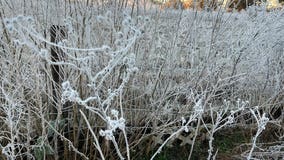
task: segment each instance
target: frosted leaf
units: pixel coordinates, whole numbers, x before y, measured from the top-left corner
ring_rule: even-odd
[[[102,49],[107,52],[111,51],[111,49],[108,45],[104,45],[103,44]]]
[[[259,122],[259,127],[264,130],[267,123],[269,122],[269,118],[267,118],[265,113],[264,113],[261,118]]]
[[[104,130],[100,130],[99,133],[100,135],[106,138],[106,140],[112,140],[113,138],[113,134],[111,130],[107,130],[103,131]]]
[[[99,133],[101,136],[105,136],[106,135],[104,131],[102,130],[100,130]]]
[[[69,81],[65,81],[67,82],[62,83],[62,87],[63,91],[62,96],[62,100],[61,98],[62,103],[64,103],[68,101],[75,102],[80,101],[79,94],[77,93],[78,92],[72,89]]]
[[[110,121],[111,119],[108,115],[106,118],[107,121]]]
[[[194,111],[199,114],[203,112],[202,99],[199,99],[198,101],[193,108],[194,108]]]
[[[112,108],[111,113],[114,117],[118,117],[118,111],[114,109],[113,110]]]
[[[48,59],[49,55],[48,51],[45,49],[41,49],[39,53],[40,57],[45,58],[43,59]]]
[[[125,128],[125,119],[124,118],[120,118],[119,120],[118,127],[121,131],[122,130]]]
[[[70,82],[68,81],[64,82],[62,84],[62,89],[65,90],[69,89],[70,87]]]
[[[64,103],[68,101],[68,100],[72,102],[77,102],[78,98],[79,97],[77,92],[73,90],[69,91],[64,91],[62,94],[62,102]]]
[[[109,125],[109,128],[114,130],[118,127],[116,127],[118,123],[117,122],[116,120],[110,120],[108,121]]]
[[[183,126],[185,127],[183,128],[186,133],[190,132],[189,131],[188,127],[187,126]]]
[[[234,123],[234,118],[231,114],[228,118],[228,123],[230,124]]]

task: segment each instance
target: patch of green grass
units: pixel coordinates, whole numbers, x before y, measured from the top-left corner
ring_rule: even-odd
[[[225,130],[218,133],[214,136],[214,142],[213,140],[214,148],[217,149],[218,147],[219,153],[231,153],[234,148],[239,145],[243,143],[244,143],[248,142],[250,137],[245,136],[245,134],[241,131],[231,131],[229,132]],[[223,132],[225,133],[220,133]]]
[[[191,145],[181,146],[177,146],[179,145],[172,147],[166,147],[162,149],[161,153],[160,153],[153,159],[156,160],[187,160],[190,152]],[[207,155],[208,145],[207,143],[199,142],[201,141],[196,141],[191,159],[192,160],[206,159]],[[137,160],[149,160],[151,157],[155,152],[157,148],[154,150],[150,152],[149,155],[145,155],[144,157],[141,157]]]
[[[222,160],[222,157],[231,157],[232,153],[234,154],[238,154],[237,151],[235,153],[234,149],[238,146],[242,144],[247,143],[251,141],[251,136],[248,136],[249,132],[249,130],[244,130],[237,128],[227,128],[225,129],[220,131],[214,135],[214,139],[213,143],[214,147],[214,150],[218,149],[218,154],[221,158]],[[156,160],[187,160],[190,152],[191,145],[181,146],[175,146],[170,148],[168,147],[163,148],[161,152],[153,159]],[[208,141],[206,140],[201,141],[201,140],[197,138],[194,146],[193,153],[191,159],[192,160],[206,159],[208,155]],[[138,160],[146,160],[150,159],[157,149],[158,148],[154,148],[148,155],[142,153],[143,157],[139,157]]]
[[[156,160],[182,160],[187,159],[188,153],[189,155],[190,148],[188,147],[183,147],[177,146],[175,147],[166,147],[162,149],[161,153],[157,154],[157,156],[153,159]],[[138,160],[149,160],[155,152],[157,150],[152,150],[150,154],[144,157],[142,157]]]

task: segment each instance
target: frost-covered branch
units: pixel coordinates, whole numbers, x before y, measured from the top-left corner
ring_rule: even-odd
[[[253,159],[252,154],[255,148],[257,147],[256,143],[258,136],[263,132],[261,131],[265,130],[265,128],[268,122],[269,122],[269,118],[267,118],[265,113],[264,113],[261,115],[258,109],[258,107],[256,107],[256,111],[255,111],[252,109],[250,109],[251,114],[252,114],[255,119],[257,123],[257,126],[258,128],[256,133],[252,140],[253,140],[252,145],[252,146],[248,155],[246,158],[248,160]],[[255,113],[256,112],[258,113]]]

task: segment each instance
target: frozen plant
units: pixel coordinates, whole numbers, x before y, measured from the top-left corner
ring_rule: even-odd
[[[239,98],[236,103],[236,105],[232,104],[230,101],[224,100],[223,104],[224,105],[220,107],[220,109],[213,108],[210,104],[210,106],[209,110],[212,123],[211,129],[208,129],[205,124],[206,129],[207,128],[209,135],[209,144],[208,155],[207,160],[215,159],[218,152],[218,149],[215,154],[213,154],[214,148],[213,149],[214,133],[215,133],[219,130],[234,123],[235,115],[240,112],[243,111],[248,104],[248,102],[241,101]]]
[[[252,159],[253,158],[252,154],[255,148],[257,147],[256,143],[258,136],[263,132],[261,131],[265,130],[265,128],[268,122],[269,122],[269,118],[267,118],[265,113],[264,113],[261,115],[258,109],[258,108],[257,106],[255,110],[251,109],[250,110],[251,113],[255,119],[257,123],[257,126],[258,128],[256,133],[252,140],[252,146],[248,155],[246,158],[248,160]]]
[[[87,85],[93,90],[93,94],[84,100],[80,99],[78,92],[72,88],[69,81],[65,81],[62,85],[63,92],[62,97],[62,102],[70,101],[78,103],[84,107],[97,115],[105,122],[107,126],[105,130],[100,130],[99,134],[109,140],[113,143],[120,159],[124,159],[113,134],[119,129],[123,132],[125,140],[127,153],[127,159],[130,159],[130,154],[125,128],[125,120],[123,117],[123,107],[121,102],[119,105],[121,118],[118,117],[119,113],[116,109],[113,109],[113,102],[116,98],[121,97],[123,91],[125,87],[129,81],[131,76],[138,71],[135,65],[136,64],[135,59],[136,58],[134,54],[130,52],[131,49],[136,40],[140,36],[140,31],[133,26],[131,18],[128,15],[124,21],[123,19],[122,28],[122,32],[118,31],[117,34],[117,38],[114,43],[115,47],[111,48],[111,47],[105,45],[102,47],[106,55],[110,57],[107,65],[93,75],[90,73],[93,73],[92,68],[86,66],[84,71],[91,82]],[[121,79],[118,86],[114,87],[109,86],[109,88],[105,89],[105,83],[107,83],[108,79],[117,68],[120,68],[120,74],[119,78]],[[96,142],[96,147],[100,153],[101,152],[100,145],[96,140],[96,136],[92,133],[93,136]],[[90,106],[89,103],[92,102],[96,102],[97,106]],[[88,59],[73,59],[82,62]],[[101,95],[103,89],[106,95]],[[103,16],[99,16],[99,20],[103,19]],[[80,111],[82,116],[85,117],[84,113]],[[89,122],[85,119],[86,122],[89,126]],[[112,22],[106,21],[110,24]],[[101,153],[101,159],[103,156]]]
[[[6,87],[12,84],[6,80],[8,79],[3,79],[6,77],[1,77],[2,83],[0,87],[0,97],[1,101],[0,110],[1,116],[0,114],[0,119],[3,125],[3,126],[7,126],[7,130],[4,130],[0,132],[0,146],[3,154],[9,159],[16,159],[22,155],[23,154],[27,154],[27,156],[32,157],[29,152],[23,153],[21,153],[21,150],[25,148],[25,149],[29,150],[31,146],[26,145],[23,143],[21,143],[21,139],[25,136],[25,132],[18,129],[24,126],[22,125],[27,122],[25,119],[27,116],[27,107],[23,105],[23,100],[18,97],[20,92],[19,88],[17,88],[15,90],[11,90],[13,89]],[[7,142],[6,144],[4,143]]]
[[[7,81],[14,82],[4,88],[13,98],[14,106],[7,104],[6,98],[1,98],[0,124],[5,124],[0,127],[2,152],[12,157],[14,151],[25,146],[30,154],[34,151],[29,143],[35,135],[44,137],[43,142],[47,142],[48,130],[53,129],[56,136],[60,137],[72,147],[64,149],[68,154],[74,151],[82,158],[88,159],[76,150],[79,140],[89,144],[91,138],[79,139],[78,135],[84,125],[78,125],[77,120],[84,120],[93,142],[90,147],[94,146],[100,159],[112,157],[113,151],[108,152],[101,147],[97,137],[104,138],[115,145],[119,158],[130,158],[129,149],[136,145],[129,147],[126,135],[126,122],[133,122],[131,127],[139,125],[151,118],[159,119],[156,111],[166,103],[168,109],[166,122],[175,122],[175,112],[186,114],[183,111],[194,110],[192,116],[197,118],[196,137],[200,131],[202,117],[210,118],[210,110],[206,110],[209,106],[213,114],[212,121],[215,127],[211,129],[211,124],[206,124],[210,138],[209,156],[213,159],[216,154],[212,144],[217,131],[233,124],[236,117],[233,113],[242,106],[242,102],[232,105],[226,112],[221,110],[226,109],[224,104],[217,108],[225,97],[235,102],[235,97],[241,97],[253,104],[280,104],[282,99],[283,83],[283,10],[278,11],[266,12],[263,7],[248,8],[247,12],[243,11],[239,13],[208,12],[187,10],[167,10],[166,12],[147,9],[134,3],[132,9],[128,10],[126,6],[132,6],[124,1],[108,1],[111,5],[106,5],[102,2],[78,1],[59,1],[55,3],[47,3],[43,0],[33,0],[29,3],[21,0],[0,2],[1,11],[0,16],[0,38],[1,82],[7,77]],[[52,89],[51,85],[53,82],[50,69],[51,65],[64,68],[63,82],[62,87],[58,86],[62,101],[57,100],[58,106],[68,102],[74,102],[71,107],[67,107],[68,112],[68,131],[74,131],[75,138],[73,143],[60,133],[67,128],[54,127],[49,118],[51,114],[58,114],[59,120],[61,112],[50,113],[47,108],[53,105]],[[183,88],[182,94],[188,94],[188,88],[193,88],[206,97],[212,93],[212,98],[199,99],[183,104],[177,104],[168,99],[167,93],[174,88]],[[56,43],[50,42],[49,31],[50,25],[63,25],[67,30],[68,37]],[[57,62],[53,62],[49,52],[52,47],[56,47],[65,53],[64,58]],[[132,116],[123,113],[124,110],[144,112],[140,107],[145,107],[146,112],[150,111],[154,114],[143,117],[139,114]],[[185,132],[189,129],[187,116],[182,115],[181,125],[180,130]],[[19,138],[19,134],[24,145],[14,143],[12,138],[5,144],[3,139],[13,137]],[[118,140],[120,152],[116,144],[118,132],[123,132],[125,143]],[[215,82],[227,76],[228,80],[214,89]],[[55,152],[54,159],[59,158],[56,146],[50,143]],[[34,126],[30,123],[40,118],[42,123]],[[93,156],[88,153],[90,149],[87,145],[81,152]],[[14,134],[8,134],[11,128],[8,123],[13,125]],[[170,139],[181,132],[177,132],[164,142],[168,144]],[[131,135],[132,137],[141,139],[143,135]],[[25,90],[24,96],[19,96],[20,90]],[[19,116],[7,116],[22,112]],[[193,153],[195,138],[190,152]],[[27,82],[22,83],[24,78],[28,78]],[[168,126],[159,131],[165,132]],[[179,91],[173,95],[178,97]],[[12,67],[5,66],[8,62]],[[217,105],[214,98],[218,99]],[[17,16],[18,13],[25,14]],[[266,105],[268,110],[270,106]]]
[[[118,118],[117,112],[113,108],[117,107],[113,105],[114,100],[121,98],[125,87],[133,74],[137,73],[138,69],[136,66],[136,56],[132,50],[136,41],[141,35],[139,28],[135,24],[129,15],[124,15],[120,28],[114,27],[114,22],[111,18],[112,12],[108,12],[104,15],[98,16],[97,23],[101,23],[108,24],[104,27],[116,35],[112,44],[103,44],[99,47],[80,48],[72,41],[81,35],[75,31],[72,22],[70,18],[65,21],[68,31],[74,39],[66,39],[57,43],[51,42],[39,32],[35,25],[28,25],[34,23],[34,19],[30,17],[22,17],[21,20],[15,18],[7,19],[5,23],[6,28],[10,30],[11,38],[16,42],[30,49],[32,54],[34,54],[40,58],[49,65],[64,66],[72,72],[79,71],[86,76],[88,80],[86,86],[93,92],[87,98],[83,99],[76,89],[73,89],[71,80],[67,80],[62,83],[62,95],[61,100],[62,104],[68,102],[76,102],[99,117],[107,124],[107,130],[101,130],[100,134],[108,140],[112,141],[120,158],[123,159],[123,157],[119,150],[117,143],[112,134],[119,128],[123,133],[125,138],[127,153],[127,158],[130,159],[130,155],[125,128],[125,120],[123,117],[123,108],[122,103],[119,103],[121,118]],[[50,47],[56,47],[64,51],[65,55],[64,60],[54,62],[51,56],[48,55],[47,49],[40,45],[39,44],[44,43]],[[118,69],[119,71],[119,80],[116,85],[112,85],[109,80]],[[106,60],[102,66],[102,68],[94,67],[93,61],[99,61],[102,56]],[[89,32],[93,31],[89,27],[94,27],[90,19],[90,26],[86,26],[86,30]],[[91,46],[91,41],[94,42],[92,38],[96,38],[96,36],[92,37],[86,37],[90,40],[87,46]],[[101,144],[96,143],[97,149],[100,150],[99,145]],[[96,106],[89,105],[95,102]],[[110,112],[112,116],[108,116]]]
[[[204,112],[204,107],[202,103],[202,98],[200,98],[193,107],[193,111],[190,116],[188,120],[187,120],[183,117],[181,117],[181,121],[182,125],[178,130],[173,133],[164,141],[153,155],[152,154],[151,160],[152,160],[161,152],[163,148],[168,142],[170,140],[176,136],[177,135],[184,131],[187,132],[189,132],[188,126],[193,122],[194,122],[200,117],[201,117]]]

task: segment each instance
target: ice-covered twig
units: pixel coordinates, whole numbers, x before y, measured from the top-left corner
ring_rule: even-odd
[[[250,109],[251,114],[252,114],[255,119],[257,123],[257,127],[258,127],[257,131],[254,137],[253,138],[252,142],[252,146],[250,150],[249,154],[246,159],[249,160],[252,158],[252,154],[254,150],[257,146],[256,144],[257,138],[262,132],[262,131],[266,129],[265,128],[268,122],[269,122],[269,118],[267,118],[265,113],[262,114],[262,116],[259,112],[258,107],[256,107],[256,109],[257,115],[253,109]]]
[[[217,152],[213,155],[213,151],[214,149],[213,145],[214,137],[214,133],[215,133],[219,130],[233,123],[234,123],[235,115],[237,113],[243,111],[248,102],[245,102],[238,99],[236,105],[231,108],[230,108],[232,104],[231,103],[230,101],[224,100],[223,104],[224,102],[223,108],[222,106],[220,110],[214,110],[211,106],[210,108],[210,112],[212,123],[212,127],[210,131],[208,129],[209,133],[209,144],[208,155],[207,160],[210,160],[216,156]],[[216,113],[216,117],[215,119],[215,114],[213,113]]]
[[[181,120],[182,124],[182,127],[175,132],[170,135],[162,144],[152,156],[151,159],[152,160],[161,152],[163,147],[167,144],[169,140],[173,138],[180,133],[184,131],[186,132],[190,131],[188,129],[188,125],[193,122],[197,120],[198,117],[202,115],[204,111],[204,107],[202,103],[203,101],[203,100],[201,97],[194,106],[193,109],[194,109],[193,113],[192,113],[187,121],[186,121],[184,117],[183,116]]]

